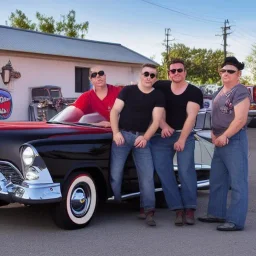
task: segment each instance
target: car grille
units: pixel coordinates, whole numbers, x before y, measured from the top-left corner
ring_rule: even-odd
[[[21,175],[17,169],[11,164],[7,162],[0,162],[0,171],[7,180],[11,180],[12,183],[17,185],[21,185],[23,179]]]

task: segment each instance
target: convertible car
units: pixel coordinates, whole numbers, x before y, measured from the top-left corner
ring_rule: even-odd
[[[69,116],[73,109],[71,105],[47,122],[0,122],[0,129],[0,204],[4,205],[15,202],[27,205],[40,204],[51,204],[53,217],[56,225],[64,229],[74,229],[86,226],[94,215],[98,202],[113,199],[109,181],[110,154],[112,139],[112,132],[110,128],[102,128],[92,124],[104,120],[101,116],[97,114],[78,116],[72,121],[65,121],[66,112]],[[195,136],[196,145],[195,156],[195,169],[198,179],[198,189],[208,189],[210,165],[213,151],[213,146],[209,138],[209,130],[202,130],[207,124],[207,113],[201,113],[198,118]],[[139,196],[139,187],[135,167],[130,155],[125,166],[122,191],[124,201],[131,197]],[[162,192],[161,185],[156,174],[155,179],[155,192]],[[177,174],[176,157],[174,158],[175,166],[174,170]]]

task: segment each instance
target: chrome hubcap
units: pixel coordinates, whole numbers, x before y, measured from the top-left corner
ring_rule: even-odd
[[[90,190],[87,184],[82,186],[76,187],[73,191],[71,197],[71,209],[73,213],[76,217],[83,217],[87,212],[90,206],[91,198]]]

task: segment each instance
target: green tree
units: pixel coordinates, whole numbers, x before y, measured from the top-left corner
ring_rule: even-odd
[[[223,61],[224,57],[223,51],[219,50],[214,51],[211,49],[194,48],[190,48],[182,44],[173,44],[170,49],[168,59],[166,53],[162,53],[163,58],[163,62],[158,71],[159,75],[162,79],[166,79],[167,75],[167,59],[170,60],[175,58],[179,58],[184,59],[186,65],[187,73],[187,80],[198,85],[205,84],[211,84],[220,82],[220,77],[218,73],[218,69]]]
[[[53,17],[46,17],[46,16],[41,14],[38,12],[36,13],[36,17],[38,21],[38,22],[37,26],[39,31],[41,32],[55,34],[56,32],[56,28],[55,21]]]
[[[11,16],[9,17],[10,25],[13,27],[31,30],[34,30],[46,33],[64,35],[69,37],[80,38],[84,38],[86,33],[88,32],[89,23],[88,21],[80,23],[76,23],[76,11],[72,10],[66,15],[62,15],[60,21],[56,21],[52,16],[49,17],[38,12],[36,14],[37,23],[32,23],[24,13],[20,10],[16,10],[15,13],[11,13]]]
[[[56,29],[58,33],[62,34],[66,35],[64,36],[79,38],[77,37],[84,38],[86,33],[88,32],[89,23],[88,21],[81,23],[76,23],[76,14],[74,10],[72,10],[66,15],[62,15],[62,19],[61,21],[56,23]]]
[[[11,27],[19,28],[24,29],[30,30],[34,30],[36,29],[36,25],[34,22],[33,24],[31,20],[27,19],[29,18],[20,10],[16,10],[14,13],[12,12],[9,18],[10,23]]]
[[[247,55],[246,62],[246,66],[248,67],[250,74],[249,73],[250,78],[251,79],[249,79],[251,83],[256,83],[256,44],[255,44],[253,45],[252,46],[252,50],[250,55],[248,57]]]
[[[251,77],[249,76],[242,76],[240,79],[241,84],[247,85],[251,85]]]

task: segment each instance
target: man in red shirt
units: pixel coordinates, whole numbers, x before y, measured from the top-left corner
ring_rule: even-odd
[[[93,86],[92,90],[85,92],[74,102],[73,106],[84,113],[83,115],[97,112],[106,119],[106,121],[102,121],[96,124],[99,126],[106,127],[110,127],[110,112],[118,95],[122,88],[121,86],[115,87],[117,86],[110,85],[106,83],[106,75],[104,71],[98,68],[92,68],[90,72],[90,80]]]

